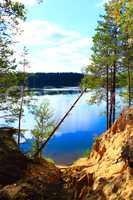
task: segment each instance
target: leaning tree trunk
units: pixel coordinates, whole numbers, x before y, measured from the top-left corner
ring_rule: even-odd
[[[43,142],[40,147],[37,151],[36,153],[35,151],[34,157],[37,157],[40,153],[40,151],[41,153],[43,149],[47,144],[51,138],[53,136],[60,126],[64,121],[69,114],[81,98],[86,91],[86,87],[81,93],[74,103],[72,105],[70,108],[61,119],[50,134],[48,138],[47,138],[45,142],[44,140],[44,144]]]

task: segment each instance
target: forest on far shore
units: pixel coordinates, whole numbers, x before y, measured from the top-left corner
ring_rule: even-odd
[[[29,73],[27,77],[27,81],[29,89],[30,88],[36,88],[53,87],[75,87],[80,85],[81,79],[82,79],[84,75],[80,73],[71,73],[67,72],[69,73]]]

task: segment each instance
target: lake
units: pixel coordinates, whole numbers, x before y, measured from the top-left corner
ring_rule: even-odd
[[[51,139],[43,151],[44,155],[54,160],[56,164],[70,164],[74,161],[81,157],[87,149],[91,148],[93,142],[95,138],[100,134],[106,130],[106,118],[104,113],[105,109],[105,103],[103,102],[99,105],[93,104],[95,105],[89,105],[87,101],[90,97],[92,93],[87,91],[84,95],[76,105],[69,115]],[[80,90],[77,88],[52,88],[54,89],[33,90],[33,100],[39,104],[48,100],[54,113],[54,117],[56,120],[58,122],[80,94]],[[28,129],[28,130],[25,136],[28,140],[22,144],[22,149],[26,151],[31,147],[32,137],[29,130],[33,129],[35,124],[34,117],[26,107],[25,109],[25,114],[22,121],[22,128]]]

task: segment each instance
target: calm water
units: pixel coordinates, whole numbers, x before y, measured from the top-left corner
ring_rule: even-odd
[[[104,114],[105,108],[104,102],[99,105],[88,105],[87,100],[90,98],[91,94],[90,92],[87,92],[80,100],[61,126],[56,132],[55,134],[51,139],[46,147],[43,152],[45,156],[51,158],[58,164],[71,164],[75,160],[82,156],[85,151],[91,146],[93,141],[96,136],[105,131],[106,127],[106,119]],[[40,90],[34,92],[34,102],[38,102],[38,106],[41,102],[48,100],[54,112],[54,117],[57,122],[61,118],[76,99],[79,95],[79,92],[77,88],[67,88],[63,89]],[[25,116],[22,122],[22,128],[26,128],[29,130],[26,134],[26,138],[29,138],[26,143],[23,143],[22,148],[26,150],[30,147],[31,143],[31,137],[30,130],[34,128],[35,123],[34,118],[29,112],[27,108],[25,108]]]

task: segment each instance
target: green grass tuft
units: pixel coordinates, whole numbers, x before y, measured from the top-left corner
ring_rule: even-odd
[[[91,149],[89,148],[84,151],[86,152],[84,152],[82,157],[84,158],[88,158],[91,152]]]

